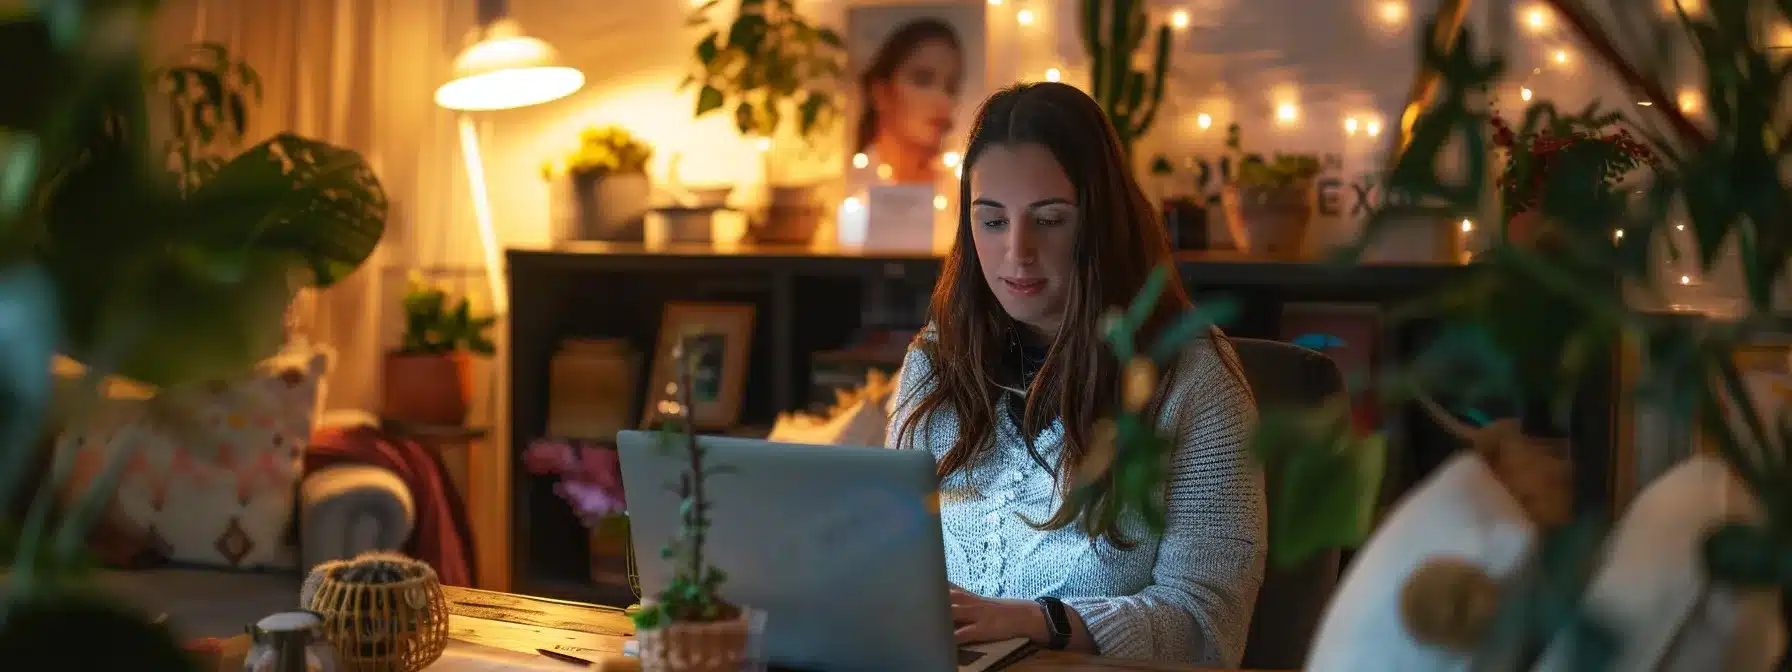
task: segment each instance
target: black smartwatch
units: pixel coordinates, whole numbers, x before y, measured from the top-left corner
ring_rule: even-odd
[[[1040,597],[1036,601],[1041,607],[1045,615],[1049,637],[1046,647],[1052,650],[1063,650],[1068,646],[1071,634],[1071,627],[1065,605],[1057,597]]]

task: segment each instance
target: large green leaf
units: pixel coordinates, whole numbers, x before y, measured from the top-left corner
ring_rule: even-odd
[[[370,165],[357,152],[290,134],[281,134],[256,146],[226,164],[189,199],[183,216],[193,227],[194,240],[209,249],[225,250],[254,247],[261,250],[287,252],[302,258],[312,271],[315,285],[326,288],[348,275],[372,254],[384,232],[388,203],[384,190]]]

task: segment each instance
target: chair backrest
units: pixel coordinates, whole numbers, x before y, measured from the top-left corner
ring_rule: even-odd
[[[1302,566],[1284,570],[1268,569],[1254,610],[1242,666],[1248,669],[1303,669],[1305,657],[1339,577],[1339,552],[1334,549],[1309,560]],[[1244,338],[1230,338],[1260,409],[1295,406],[1317,406],[1345,389],[1343,378],[1334,361],[1319,352],[1285,342]],[[1275,509],[1277,486],[1271,473],[1268,484],[1268,508]]]

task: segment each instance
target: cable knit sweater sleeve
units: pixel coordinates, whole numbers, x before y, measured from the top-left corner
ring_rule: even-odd
[[[1235,667],[1240,664],[1266,557],[1266,510],[1263,478],[1247,453],[1246,438],[1255,417],[1254,402],[1234,352],[1223,337],[1191,345],[1180,364],[1178,379],[1163,412],[1165,421],[1175,424],[1181,440],[1172,458],[1167,495],[1167,525],[1157,552],[1152,584],[1132,596],[1071,598],[1063,601],[1081,616],[1103,656],[1174,661],[1206,666]]]

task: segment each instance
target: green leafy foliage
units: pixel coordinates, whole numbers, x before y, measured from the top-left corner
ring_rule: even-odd
[[[698,87],[694,116],[700,117],[717,112],[731,114],[740,134],[772,137],[792,122],[797,136],[812,144],[837,121],[839,112],[832,88],[845,69],[844,41],[833,30],[811,24],[796,8],[793,0],[737,0],[735,18],[725,26],[714,25],[710,17],[723,0],[711,0],[698,8],[688,23],[707,30],[694,49],[695,66],[680,88]]]
[[[1268,408],[1261,411],[1258,426],[1251,439],[1252,454],[1272,478],[1269,536],[1270,563],[1279,568],[1295,567],[1317,553],[1333,548],[1356,546],[1369,536],[1374,523],[1374,507],[1386,461],[1385,438],[1378,434],[1358,438],[1351,430],[1350,398],[1341,395],[1319,409]]]
[[[438,355],[464,351],[490,357],[497,350],[488,333],[496,322],[495,316],[475,316],[468,299],[462,296],[451,301],[446,291],[413,278],[407,292],[402,301],[405,328],[397,352],[404,355]]]
[[[0,504],[28,500],[27,514],[0,531],[0,549],[10,570],[0,593],[0,658],[27,667],[186,669],[189,663],[166,629],[88,593],[80,572],[90,564],[81,547],[132,454],[116,452],[81,496],[57,509],[51,494],[73,466],[60,459],[33,499],[18,496],[51,415],[78,420],[94,400],[99,382],[114,373],[163,387],[239,374],[275,350],[282,339],[285,308],[301,286],[330,286],[364,262],[383,233],[387,199],[367,163],[354,152],[292,135],[278,135],[240,154],[232,155],[248,128],[247,113],[259,95],[259,78],[216,45],[197,45],[171,68],[146,71],[138,43],[157,6],[152,0],[70,0],[65,2],[0,4],[0,58],[13,66],[0,81],[0,233],[0,399]],[[51,397],[48,372],[56,350],[89,366],[75,397]],[[106,650],[74,651],[61,644],[71,637],[107,642]],[[168,114],[166,130],[150,124],[151,108]]]
[[[1082,0],[1082,42],[1091,60],[1091,94],[1106,112],[1124,147],[1130,149],[1135,141],[1147,133],[1154,121],[1164,96],[1172,42],[1170,26],[1158,26],[1150,72],[1133,68],[1135,53],[1143,46],[1147,31],[1148,14],[1145,0]]]
[[[698,442],[689,415],[692,401],[691,390],[697,359],[692,347],[699,333],[683,335],[673,353],[676,374],[672,398],[662,400],[662,406],[671,406],[658,432],[662,451],[683,453],[689,464],[673,488],[680,498],[680,514],[678,535],[662,549],[661,558],[673,562],[674,574],[652,602],[630,616],[638,629],[652,629],[675,623],[715,622],[737,617],[741,609],[723,600],[719,592],[727,577],[723,571],[707,563],[705,543],[710,525],[709,514],[712,506],[706,487],[708,478],[729,472],[725,466],[708,464],[707,453]]]

